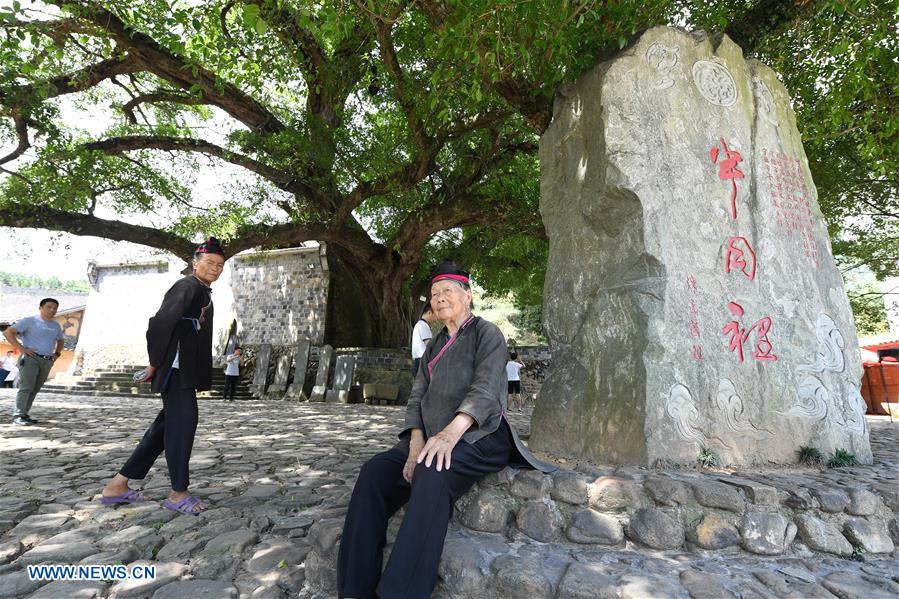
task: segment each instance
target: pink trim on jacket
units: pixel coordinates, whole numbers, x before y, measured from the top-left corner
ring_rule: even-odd
[[[474,315],[472,314],[462,325],[455,335],[449,338],[449,340],[432,360],[427,363],[429,376],[432,376],[433,367],[446,351],[455,341],[458,337],[459,333],[467,327],[470,323],[474,321]]]

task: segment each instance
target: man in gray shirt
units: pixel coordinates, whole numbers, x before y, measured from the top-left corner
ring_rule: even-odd
[[[47,379],[54,362],[61,354],[64,344],[64,337],[62,328],[54,319],[60,303],[54,298],[43,298],[40,303],[40,311],[39,315],[22,318],[3,332],[7,341],[22,354],[19,363],[19,386],[13,418],[13,423],[17,425],[28,425],[38,423],[28,415],[37,394]]]

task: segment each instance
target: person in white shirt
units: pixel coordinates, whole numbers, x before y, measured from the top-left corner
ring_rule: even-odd
[[[518,411],[523,411],[523,401],[521,392],[520,371],[525,364],[518,359],[518,354],[512,351],[510,359],[506,365],[506,372],[508,383],[507,409],[511,412],[513,404],[513,400],[517,400],[518,406]]]
[[[11,382],[7,384],[8,377],[11,381],[15,378],[8,376],[18,370],[15,364],[14,352],[11,349],[1,361],[0,359],[0,388],[11,386]]]
[[[233,353],[226,356],[225,360],[226,364],[225,371],[225,384],[223,393],[224,399],[233,401],[235,396],[236,388],[240,373],[240,362],[242,351],[241,346],[236,346]]]
[[[411,340],[412,368],[413,379],[417,376],[421,359],[428,342],[432,337],[431,325],[437,320],[437,316],[433,311],[429,301],[426,305],[420,318],[413,328]]]

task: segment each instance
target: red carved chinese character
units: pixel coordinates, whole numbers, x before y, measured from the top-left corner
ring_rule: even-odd
[[[752,355],[756,360],[765,361],[777,361],[778,357],[771,353],[773,347],[767,337],[772,325],[771,317],[764,317],[757,322],[745,332],[744,341],[748,336],[748,334],[755,329],[757,338],[756,343],[755,350]]]
[[[693,359],[698,360],[702,360],[703,358],[702,347],[698,345],[693,345],[692,351],[692,355]]]
[[[737,320],[733,320],[724,327],[722,332],[731,335],[729,342],[729,351],[737,350],[739,361],[743,363],[743,350],[742,346],[745,341],[745,332],[741,329]],[[728,308],[734,316],[739,317],[744,316],[744,311],[742,307],[735,302],[728,302]]]
[[[696,281],[695,276],[691,275],[687,277],[687,286],[689,290],[693,293],[696,293],[697,289],[696,285]]]
[[[731,237],[728,241],[725,258],[725,272],[729,274],[732,268],[738,269],[750,280],[754,280],[756,269],[756,257],[754,251],[748,241],[743,237]],[[745,251],[739,247],[740,245],[745,246]]]
[[[738,320],[733,320],[722,329],[723,333],[730,334],[729,345],[730,352],[736,350],[740,362],[744,362],[743,346],[752,331],[756,332],[756,338],[755,350],[752,355],[758,361],[777,361],[778,357],[771,353],[773,347],[767,336],[772,326],[771,317],[764,317],[747,329],[741,329]],[[728,302],[728,308],[733,315],[738,318],[743,316],[745,312],[741,306],[735,302]]]
[[[737,168],[737,164],[742,161],[742,156],[739,152],[729,149],[724,139],[720,137],[720,142],[723,147],[724,157],[720,163],[718,161],[720,151],[718,146],[713,146],[710,150],[710,157],[713,163],[719,164],[719,168],[718,175],[721,180],[730,180],[732,185],[731,203],[732,217],[736,221],[736,203],[737,189],[736,180],[744,178],[744,173]]]

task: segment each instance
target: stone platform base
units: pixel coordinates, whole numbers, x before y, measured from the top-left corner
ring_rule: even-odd
[[[484,479],[458,502],[441,563],[438,597],[461,599],[504,597],[775,597],[779,596],[852,597],[899,596],[899,473],[896,442],[897,426],[884,421],[877,437],[871,437],[881,450],[874,465],[839,469],[799,469],[764,472],[657,471],[637,468],[563,470],[552,475],[508,469]],[[340,534],[342,519],[320,522],[309,531],[312,549],[306,563],[306,597],[324,597],[334,592],[335,538]],[[392,520],[391,532],[395,534],[401,516]]]

